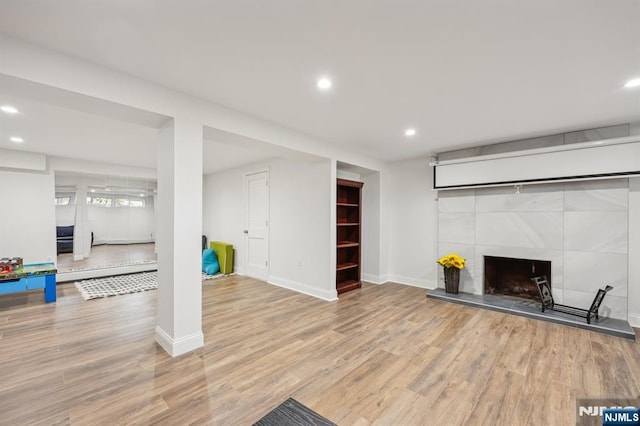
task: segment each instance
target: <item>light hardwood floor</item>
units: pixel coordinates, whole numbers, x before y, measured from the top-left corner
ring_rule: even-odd
[[[0,296],[0,425],[53,424],[191,424],[250,425],[290,396],[340,425],[518,425],[575,425],[576,397],[640,396],[640,343],[586,331],[425,298],[426,290],[394,284],[364,285],[363,289],[342,295],[338,302],[326,302],[237,275],[203,284],[203,324],[205,347],[172,360],[153,340],[156,321],[156,291],[84,302],[72,284],[58,285],[58,303],[44,305],[41,291]]]

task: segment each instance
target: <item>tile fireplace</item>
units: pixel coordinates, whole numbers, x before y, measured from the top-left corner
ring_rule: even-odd
[[[588,308],[597,290],[605,285],[615,287],[604,300],[601,312],[604,317],[628,320],[628,305],[633,301],[627,297],[628,287],[638,285],[628,280],[630,241],[628,237],[632,220],[628,179],[526,185],[517,195],[512,187],[481,188],[440,191],[438,197],[438,257],[453,252],[466,259],[467,263],[460,276],[460,292],[476,295],[506,298],[515,296],[539,303],[538,290],[530,284],[530,277],[545,275],[552,284],[552,293],[556,303]],[[438,286],[445,288],[441,267],[438,271]],[[491,258],[496,261],[512,258],[510,262],[493,264]]]

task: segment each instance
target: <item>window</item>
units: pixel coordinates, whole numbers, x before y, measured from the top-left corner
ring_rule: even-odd
[[[56,192],[55,197],[55,205],[58,206],[67,206],[72,204],[75,200],[75,194],[70,192]]]
[[[65,206],[70,204],[71,197],[69,196],[59,196],[61,197],[56,196],[55,201],[55,205],[58,206]]]
[[[98,206],[110,207],[112,204],[112,199],[107,197],[95,196],[89,196],[91,197],[87,197],[87,204],[91,205]]]
[[[130,199],[125,195],[115,195],[115,196],[104,194],[95,194],[87,197],[87,204],[92,206],[115,207],[146,207],[146,201],[143,199]]]

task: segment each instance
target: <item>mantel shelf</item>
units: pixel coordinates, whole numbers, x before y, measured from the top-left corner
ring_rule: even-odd
[[[346,223],[337,223],[337,226],[358,226],[359,224],[359,222],[350,222]]]
[[[359,204],[353,203],[337,203],[337,206],[348,207],[359,207]]]

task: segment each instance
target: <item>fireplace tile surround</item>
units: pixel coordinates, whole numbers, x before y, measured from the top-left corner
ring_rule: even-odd
[[[628,178],[606,180],[530,185],[524,186],[516,196],[513,186],[444,191],[438,192],[438,257],[455,251],[468,261],[461,273],[460,291],[480,295],[484,293],[484,256],[507,257],[550,261],[554,298],[559,303],[588,308],[598,288],[608,284],[614,287],[605,300],[601,309],[603,316],[627,320],[629,188]],[[438,286],[444,288],[442,273],[440,269]]]

